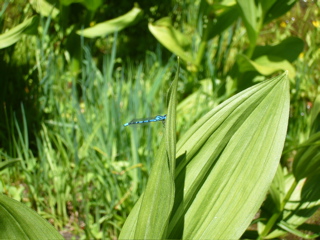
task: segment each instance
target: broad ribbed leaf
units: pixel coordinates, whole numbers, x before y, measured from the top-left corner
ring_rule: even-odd
[[[34,34],[37,30],[38,23],[39,17],[38,19],[37,15],[26,20],[22,23],[13,28],[6,32],[0,35],[0,49],[5,48],[12,45],[18,41],[23,35],[24,34]]]
[[[278,1],[280,0],[276,1],[275,1],[271,8],[270,8],[266,14],[265,13],[264,23],[268,23],[273,20],[281,16],[291,9],[297,1],[298,0],[284,0]],[[267,1],[269,0],[265,0],[263,1]]]
[[[251,59],[255,59],[262,56],[266,55],[275,56],[283,59],[289,61],[287,62],[292,62],[296,60],[301,52],[303,51],[304,43],[302,39],[295,37],[288,37],[279,43],[275,45],[256,46]],[[287,50],[290,49],[290,51]]]
[[[242,54],[238,54],[237,59],[237,63],[239,67],[239,71],[241,72],[252,71],[256,71],[263,75],[269,75],[276,72],[280,70],[288,70],[288,71],[290,78],[294,78],[295,74],[295,70],[293,66],[286,60],[276,56],[266,55],[261,56],[253,60],[251,60],[246,56]]]
[[[135,233],[137,226],[138,218],[141,207],[142,200],[143,198],[143,193],[135,204],[129,215],[126,220],[120,233],[119,238],[120,239],[125,239],[123,240],[130,239],[134,239]]]
[[[141,19],[142,15],[143,14],[141,9],[136,7],[135,7],[127,13],[114,19],[109,20],[101,23],[99,23],[92,27],[77,31],[77,34],[81,35],[88,38],[92,38],[104,36],[108,34],[114,33],[114,32],[123,30],[123,29],[136,23]]]
[[[161,239],[165,238],[174,201],[175,190],[174,185],[174,175],[176,144],[175,130],[176,102],[177,97],[176,93],[179,74],[179,66],[176,75],[169,92],[169,103],[166,124],[166,130],[159,149],[156,155],[155,160],[145,191],[136,204],[128,217],[118,239]]]
[[[166,142],[164,137],[158,152],[151,172],[148,181],[145,192],[142,197],[140,208],[138,213],[136,227],[134,235],[134,239],[161,239],[165,233],[172,208],[174,197],[173,179],[169,165],[169,160],[166,153]]]
[[[176,186],[176,196],[174,209],[169,225],[168,238],[181,239],[238,239],[249,225],[264,199],[276,171],[283,147],[287,129],[289,110],[289,84],[287,78],[287,72],[279,76],[256,85],[236,95],[214,109],[198,121],[182,138],[178,143],[177,151]]]
[[[191,53],[191,42],[189,37],[176,30],[171,24],[171,21],[169,17],[165,17],[153,23],[149,23],[148,27],[150,31],[157,40],[170,51],[174,53],[178,56],[185,61],[189,63],[194,63],[194,60]]]
[[[0,222],[1,220],[0,229],[0,239],[17,239],[21,240],[38,239],[64,239],[52,225],[48,223],[45,219],[41,218],[37,213],[18,201],[9,198],[2,194],[0,194]]]

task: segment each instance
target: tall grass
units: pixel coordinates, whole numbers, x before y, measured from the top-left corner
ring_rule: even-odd
[[[8,125],[13,148],[12,155],[22,160],[20,165],[11,170],[9,175],[3,180],[5,184],[18,181],[24,182],[22,200],[35,209],[44,217],[49,220],[59,229],[63,229],[67,226],[68,230],[81,235],[85,233],[86,238],[115,238],[134,203],[144,188],[155,150],[163,133],[163,126],[159,123],[127,128],[123,127],[124,123],[138,117],[147,117],[165,113],[166,89],[170,84],[175,65],[173,59],[161,66],[158,55],[149,53],[144,64],[122,63],[116,57],[116,44],[114,44],[111,54],[103,56],[102,71],[98,69],[88,47],[83,45],[82,71],[78,77],[63,69],[68,69],[68,65],[63,65],[58,56],[49,51],[40,51],[38,66],[42,76],[41,83],[43,91],[41,107],[47,114],[46,119],[41,125],[40,131],[36,133],[33,152],[30,149],[29,134],[26,123],[20,126],[16,120]],[[21,107],[22,116],[25,116],[23,103]]]

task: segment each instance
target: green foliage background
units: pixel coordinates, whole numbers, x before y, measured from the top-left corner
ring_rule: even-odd
[[[79,237],[83,239],[117,239],[128,215],[146,187],[148,178],[165,129],[158,123],[124,129],[123,124],[135,118],[150,117],[167,113],[167,92],[177,71],[176,54],[181,56],[181,65],[177,90],[176,136],[179,140],[201,117],[227,99],[247,88],[280,73],[285,69],[289,70],[290,88],[290,113],[288,129],[280,164],[266,199],[244,237],[253,238],[276,238],[289,233],[308,238],[307,233],[319,233],[319,196],[314,183],[319,180],[320,82],[320,19],[319,3],[311,1],[190,1],[138,1],[134,4],[129,1],[35,1],[5,0],[0,13],[0,74],[1,91],[0,96],[0,155],[2,160],[0,189],[2,193],[25,204],[51,223],[66,238]],[[113,24],[122,31],[96,37],[82,37],[81,32],[100,23],[107,29]],[[302,217],[294,201],[309,202],[308,213]],[[131,22],[125,22],[125,14],[140,9]],[[253,18],[252,12],[257,14],[261,9],[263,18]],[[286,2],[285,11],[281,12],[281,2]],[[315,213],[314,217],[308,220],[309,226],[304,222]],[[248,2],[252,2],[254,9],[249,8]],[[121,17],[114,22],[109,21]]]

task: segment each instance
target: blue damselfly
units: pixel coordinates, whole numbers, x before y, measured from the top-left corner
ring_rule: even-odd
[[[130,125],[137,124],[149,123],[152,122],[165,121],[166,117],[166,115],[157,115],[156,117],[150,118],[138,119],[134,119],[129,122],[124,124],[125,127]]]

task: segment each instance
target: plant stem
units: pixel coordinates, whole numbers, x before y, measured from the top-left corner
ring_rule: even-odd
[[[196,64],[197,68],[199,67],[203,58],[203,56],[205,52],[207,45],[207,41],[206,36],[203,36],[200,44],[199,49],[196,60]],[[206,33],[205,35],[207,35]]]

